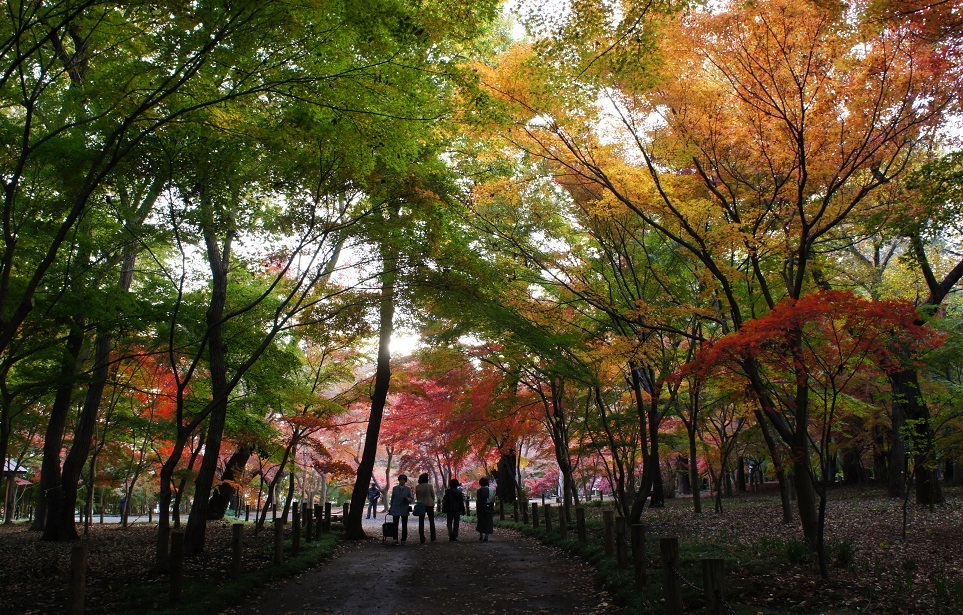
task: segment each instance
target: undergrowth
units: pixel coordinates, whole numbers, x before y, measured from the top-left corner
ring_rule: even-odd
[[[319,564],[332,556],[340,539],[340,533],[324,533],[309,544],[302,540],[298,555],[290,555],[290,542],[285,545],[285,557],[283,562],[243,573],[238,579],[231,579],[225,575],[223,583],[212,585],[209,581],[184,578],[181,599],[175,604],[170,601],[167,583],[130,588],[127,614],[134,615],[149,612],[153,615],[180,615],[186,613],[201,615],[211,615],[224,612],[228,608],[237,604],[240,597],[280,579],[292,577]],[[263,546],[266,555],[273,554],[273,544],[268,543]]]

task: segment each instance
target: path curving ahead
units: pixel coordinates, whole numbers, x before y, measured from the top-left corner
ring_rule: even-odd
[[[372,539],[346,542],[335,557],[317,568],[260,592],[248,599],[244,605],[227,612],[239,615],[323,614],[328,615],[485,615],[494,613],[529,614],[600,614],[614,612],[605,596],[595,591],[592,581],[593,569],[588,565],[512,531],[498,528],[488,542],[479,542],[471,524],[463,525],[459,543],[447,540],[443,516],[438,525],[438,541],[419,544],[416,518],[412,517],[408,544],[395,546],[380,540],[380,522],[365,521],[365,528]]]

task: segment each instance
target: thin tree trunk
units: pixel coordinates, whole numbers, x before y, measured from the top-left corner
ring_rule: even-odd
[[[389,345],[393,332],[394,302],[396,271],[398,255],[386,248],[382,250],[385,270],[382,277],[380,305],[379,347],[372,400],[361,461],[359,465],[349,510],[348,518],[345,522],[345,536],[350,539],[360,539],[365,537],[363,526],[363,515],[367,489],[370,484],[373,472],[383,415],[391,378]]]
[[[695,428],[696,422],[694,419],[690,425],[686,425],[687,429],[689,448],[689,478],[691,486],[694,512],[697,514],[702,514],[701,489],[701,482],[698,469],[698,464],[696,434]]]

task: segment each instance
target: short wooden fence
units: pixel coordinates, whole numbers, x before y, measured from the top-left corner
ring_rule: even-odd
[[[704,612],[708,615],[735,614],[725,599],[724,559],[701,559],[702,586],[691,582],[680,574],[678,537],[666,536],[659,539],[662,576],[667,615],[680,615],[685,612],[682,595],[683,585],[703,594],[705,607]],[[621,570],[633,570],[635,582],[641,586],[647,585],[649,576],[646,567],[646,543],[645,526],[641,524],[629,525],[626,519],[611,509],[603,509],[601,540],[605,555],[614,558]],[[512,513],[513,520],[522,513],[524,524],[536,528],[543,527],[546,532],[556,532],[563,538],[569,537],[568,520],[563,506],[555,507],[543,500],[539,502],[519,502]],[[575,537],[581,545],[589,542],[584,507],[575,507]],[[504,506],[499,504],[499,516],[502,520],[506,517]]]
[[[330,531],[332,521],[342,521],[348,517],[349,504],[344,502],[340,515],[332,515],[332,504],[328,502],[323,505],[318,504],[312,507],[304,503],[292,509],[291,538],[290,554],[295,555],[299,554],[302,536],[308,544],[322,533]],[[87,542],[83,541],[72,548],[66,607],[64,611],[69,615],[83,615],[85,607],[86,573],[88,564],[89,548]],[[184,530],[173,530],[170,537],[169,566],[169,587],[168,592],[170,603],[176,605],[181,601],[183,585],[184,550]],[[232,525],[231,546],[231,560],[228,572],[232,579],[240,578],[242,571],[243,536],[245,524],[236,522]],[[278,518],[274,523],[273,546],[273,564],[283,564],[285,555],[284,540],[285,523]]]

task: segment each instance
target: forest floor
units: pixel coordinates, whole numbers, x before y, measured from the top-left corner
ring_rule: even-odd
[[[821,579],[811,555],[802,543],[798,523],[783,525],[778,497],[771,493],[750,494],[723,500],[724,513],[713,513],[713,502],[704,496],[702,515],[692,514],[692,498],[671,498],[665,508],[645,510],[650,560],[658,560],[658,536],[679,535],[685,559],[685,543],[710,543],[726,561],[727,599],[737,613],[845,614],[870,613],[878,615],[963,613],[963,489],[946,489],[947,503],[931,511],[908,503],[903,534],[904,502],[887,498],[876,488],[865,490],[839,489],[829,492],[827,535],[831,555],[829,580]],[[479,543],[470,520],[465,520],[461,542],[448,542],[443,518],[437,520],[439,542],[422,545],[418,540],[416,519],[407,545],[397,547],[380,541],[380,519],[365,524],[372,539],[340,543],[332,560],[285,580],[236,594],[236,606],[221,609],[225,615],[304,613],[350,614],[355,613],[605,613],[618,611],[608,596],[595,590],[592,567],[510,530],[499,527],[489,543]],[[90,556],[87,577],[87,614],[131,613],[131,595],[160,596],[153,608],[164,607],[167,578],[152,571],[156,532],[153,526],[139,525],[123,530],[115,525],[93,525],[89,534]],[[39,535],[19,525],[0,527],[0,556],[5,566],[0,578],[0,615],[64,613],[71,544],[41,543]],[[185,561],[185,578],[214,589],[225,585],[230,556],[230,524],[210,524],[207,552]],[[245,532],[244,557],[246,571],[271,568],[271,532]],[[699,583],[698,561],[684,562],[680,572]],[[134,612],[150,612],[150,605]]]
[[[765,492],[723,499],[723,513],[714,513],[714,499],[702,494],[703,514],[694,515],[692,497],[672,498],[664,509],[646,509],[644,516],[648,533],[680,536],[680,541],[717,545],[715,557],[724,557],[730,603],[750,613],[792,613],[906,615],[963,614],[963,488],[944,488],[946,503],[933,510],[886,496],[881,487],[831,489],[828,494],[826,533],[829,579],[821,579],[815,556],[803,543],[800,523],[783,524],[776,485],[767,485]],[[700,576],[696,566],[690,564],[689,573],[698,584]]]

